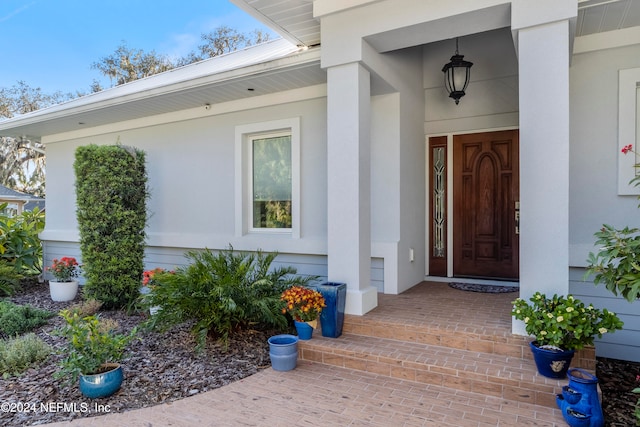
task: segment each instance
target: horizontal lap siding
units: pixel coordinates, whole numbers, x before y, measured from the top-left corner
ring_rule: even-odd
[[[586,303],[591,303],[597,308],[601,309],[605,308],[616,313],[624,323],[623,329],[615,332],[606,334],[600,339],[596,339],[596,356],[640,362],[640,300],[630,303],[623,298],[614,296],[604,285],[595,286],[591,280],[583,280],[584,269],[578,268],[570,268],[570,293]]]
[[[293,266],[299,275],[312,276],[319,276],[317,284],[327,280],[327,257],[323,255],[289,254],[279,254],[273,263],[273,267],[284,266]],[[188,264],[185,253],[192,249],[182,248],[152,247],[146,247],[144,263],[145,270],[159,267],[169,270]],[[52,259],[66,256],[74,256],[81,264],[80,244],[69,242],[44,241],[45,266],[51,264]],[[380,258],[372,258],[371,275],[372,286],[376,287],[379,292],[383,292],[384,282],[384,260]]]

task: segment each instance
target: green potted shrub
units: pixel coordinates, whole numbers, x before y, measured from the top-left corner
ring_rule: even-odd
[[[82,317],[77,311],[63,310],[60,314],[67,323],[57,332],[68,339],[68,344],[64,351],[66,357],[62,360],[60,371],[56,373],[56,378],[68,377],[73,381],[79,381],[81,391],[86,397],[93,398],[106,397],[114,393],[120,388],[123,378],[122,368],[119,363],[123,358],[125,349],[136,334],[135,328],[128,334],[116,334],[117,323],[113,321],[103,320],[96,315]]]
[[[623,322],[612,312],[594,308],[591,304],[587,306],[581,301],[570,295],[566,297],[555,295],[548,299],[544,293],[536,292],[528,302],[521,298],[516,299],[513,303],[512,315],[517,319],[524,321],[527,333],[536,338],[530,345],[539,372],[545,376],[555,378],[564,378],[575,350],[579,350],[588,345],[592,345],[594,338],[622,328]]]

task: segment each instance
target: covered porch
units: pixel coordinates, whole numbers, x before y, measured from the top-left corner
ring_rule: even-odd
[[[336,339],[322,337],[317,330],[312,340],[300,343],[302,359],[339,367],[348,368],[390,377],[495,397],[510,401],[556,408],[555,396],[567,382],[544,377],[538,374],[529,349],[530,338],[511,334],[511,301],[518,297],[519,293],[482,293],[463,291],[451,288],[447,283],[425,281],[399,295],[380,294],[377,307],[362,316],[346,315],[342,336]],[[571,365],[595,371],[595,349],[589,348],[576,353]]]

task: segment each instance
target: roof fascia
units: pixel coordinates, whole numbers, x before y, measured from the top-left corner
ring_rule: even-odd
[[[320,60],[320,48],[305,50],[282,58],[206,76],[203,76],[137,91],[121,94],[118,87],[39,110],[6,120],[0,121],[0,133],[4,130],[19,126],[24,126],[50,120],[54,120],[68,116],[121,105],[131,102],[147,99],[155,96],[189,90],[211,84],[220,83],[267,72],[281,70],[306,64]]]

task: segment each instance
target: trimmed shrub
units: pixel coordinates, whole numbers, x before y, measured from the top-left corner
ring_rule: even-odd
[[[128,306],[137,298],[142,275],[145,244],[146,208],[146,201],[148,194],[144,151],[119,145],[109,146],[87,145],[76,149],[74,167],[76,179],[77,213],[84,275],[86,282],[84,289],[86,296],[101,301],[106,309],[120,308]]]
[[[0,333],[10,337],[23,334],[47,323],[49,318],[51,318],[54,314],[48,311],[39,309],[26,305],[17,305],[8,301],[0,301]]]
[[[147,306],[158,306],[162,308],[150,318],[150,325],[165,329],[173,325],[188,321],[194,321],[193,331],[196,336],[199,350],[203,349],[208,335],[218,339],[225,343],[234,331],[245,328],[287,328],[288,320],[282,313],[281,293],[287,288],[294,285],[306,285],[317,278],[295,276],[296,270],[292,267],[270,268],[276,253],[237,253],[231,248],[215,253],[209,250],[188,252],[184,255],[191,261],[190,265],[178,269],[174,272],[159,273],[154,275],[154,281],[158,283],[151,292],[143,297]]]
[[[5,341],[0,339],[0,373],[3,378],[19,375],[38,362],[45,360],[51,352],[51,348],[33,333],[24,336],[13,338]]]

